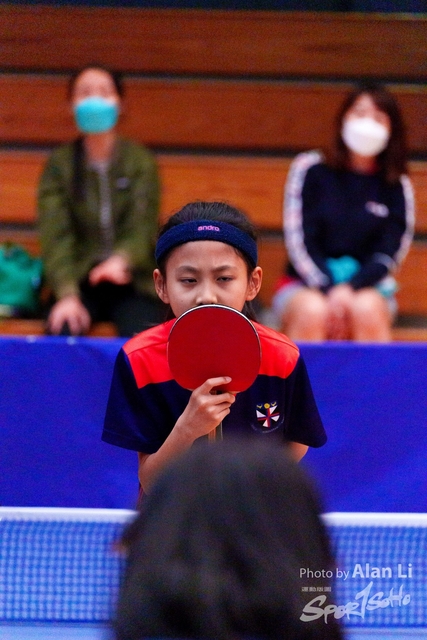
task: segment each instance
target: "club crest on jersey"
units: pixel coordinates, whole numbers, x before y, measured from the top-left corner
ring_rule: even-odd
[[[257,405],[256,410],[257,419],[259,424],[263,429],[268,430],[274,430],[280,418],[280,414],[277,408],[277,401],[272,403],[266,403]]]

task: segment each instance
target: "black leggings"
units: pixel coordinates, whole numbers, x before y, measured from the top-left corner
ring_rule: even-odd
[[[86,281],[80,285],[81,300],[88,310],[93,322],[108,321],[116,325],[119,335],[123,337],[130,337],[146,329],[156,325],[166,320],[168,307],[156,297],[137,292],[132,284],[126,285],[118,285],[108,282],[103,282],[94,287]],[[61,335],[71,335],[67,322],[61,331]],[[54,301],[49,306],[51,307]]]

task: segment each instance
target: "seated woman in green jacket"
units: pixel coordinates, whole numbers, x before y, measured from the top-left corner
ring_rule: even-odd
[[[117,75],[101,67],[89,66],[76,73],[69,83],[69,98],[76,124],[82,135],[76,140],[53,151],[46,165],[39,184],[38,204],[41,245],[47,283],[53,294],[46,321],[46,332],[52,334],[85,335],[94,321],[113,321],[121,336],[129,336],[164,320],[164,309],[154,292],[152,274],[155,267],[153,253],[157,230],[159,202],[159,180],[156,162],[152,154],[143,146],[122,138],[116,133],[116,123],[121,110],[123,91],[121,80]]]

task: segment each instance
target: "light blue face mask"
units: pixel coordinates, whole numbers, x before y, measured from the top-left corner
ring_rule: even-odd
[[[89,134],[102,133],[111,129],[116,125],[119,112],[118,105],[105,99],[100,96],[93,96],[84,99],[74,106],[73,110],[77,126],[82,133]]]

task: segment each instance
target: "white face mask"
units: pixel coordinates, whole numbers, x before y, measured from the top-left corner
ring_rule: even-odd
[[[368,157],[377,155],[385,149],[388,143],[390,136],[388,129],[382,124],[369,117],[358,117],[346,120],[343,124],[341,133],[343,140],[348,148],[355,153],[359,155]]]

